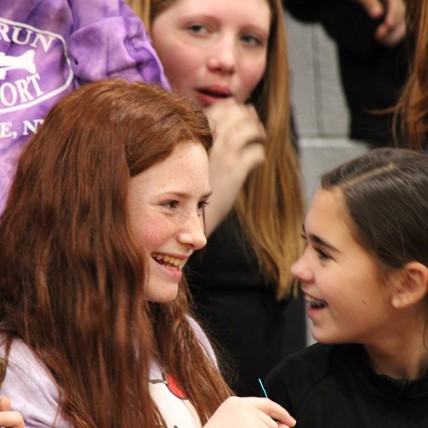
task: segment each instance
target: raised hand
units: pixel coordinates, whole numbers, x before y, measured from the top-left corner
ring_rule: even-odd
[[[371,18],[376,19],[384,15],[384,18],[382,22],[378,27],[375,34],[375,38],[381,43],[388,47],[393,47],[403,39],[406,33],[405,18],[406,8],[404,0],[354,0],[361,4]]]
[[[265,159],[264,143],[266,138],[266,133],[262,123],[259,119],[255,109],[252,105],[238,104],[233,98],[217,103],[206,109],[206,113],[210,121],[214,134],[215,142],[210,155],[210,182],[213,193],[206,211],[206,231],[208,236],[230,211],[241,188],[250,171],[257,166],[263,163]]]

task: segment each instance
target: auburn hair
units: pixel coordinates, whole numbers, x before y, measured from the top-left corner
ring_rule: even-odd
[[[230,392],[190,325],[186,284],[182,281],[176,301],[165,304],[148,303],[144,296],[146,276],[143,251],[135,240],[130,226],[127,200],[129,179],[170,155],[176,146],[191,141],[210,149],[212,137],[206,118],[200,110],[160,87],[140,82],[127,83],[118,79],[87,84],[67,95],[53,107],[39,130],[22,152],[6,206],[0,220],[0,321],[9,344],[16,338],[22,339],[50,372],[60,391],[59,411],[62,417],[76,427],[104,428],[133,426],[158,427],[163,419],[150,396],[148,386],[149,363],[154,359],[182,385],[204,423]]]

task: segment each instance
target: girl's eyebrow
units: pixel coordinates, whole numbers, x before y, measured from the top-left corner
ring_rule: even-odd
[[[336,252],[341,253],[341,251],[332,245],[328,243],[318,236],[313,234],[309,234],[308,238],[315,243],[331,250]],[[304,225],[302,225],[302,228],[303,232],[305,235],[306,237],[306,233]]]
[[[168,190],[164,192],[165,195],[169,195],[173,197],[181,198],[185,198],[189,197],[190,193],[177,191],[170,191]],[[212,191],[211,191],[204,193],[201,197],[201,199],[207,199],[212,195]]]
[[[330,244],[324,241],[324,240],[317,236],[312,234],[310,234],[309,237],[310,240],[317,244],[336,252],[340,253],[340,252],[337,248]]]

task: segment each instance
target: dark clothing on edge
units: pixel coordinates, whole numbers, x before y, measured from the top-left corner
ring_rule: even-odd
[[[295,18],[304,22],[319,22],[336,44],[337,48],[342,87],[350,113],[349,138],[366,142],[373,146],[388,146],[393,145],[393,113],[381,114],[380,111],[390,108],[395,105],[408,74],[408,60],[403,41],[391,48],[385,46],[377,41],[374,36],[376,30],[383,18],[373,20],[356,0],[283,0],[284,7]]]
[[[387,427],[424,428],[428,427],[428,376],[412,381],[393,379],[387,376],[376,374],[369,364],[364,348],[360,345],[325,345],[315,344],[300,352],[286,358],[271,372],[266,380],[265,385],[269,398],[284,406],[296,419],[298,428],[380,428]]]

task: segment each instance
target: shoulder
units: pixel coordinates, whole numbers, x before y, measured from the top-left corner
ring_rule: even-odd
[[[133,12],[125,0],[91,0],[91,7],[88,8],[86,0],[74,1],[73,10],[74,23],[73,30],[68,39],[68,51],[75,76],[79,84],[112,77],[116,78],[120,77],[128,81],[142,80],[147,82],[159,84],[165,88],[171,89],[159,58],[154,48],[150,37],[142,21]],[[93,40],[98,40],[97,44],[93,44]]]
[[[0,357],[7,365],[5,380],[3,384],[7,384],[8,377],[14,376],[15,380],[21,380],[27,382],[30,388],[36,379],[46,384],[52,384],[52,381],[49,376],[47,371],[39,361],[28,346],[21,339],[14,339],[11,345],[10,351],[7,356],[3,339],[5,338],[1,335]]]
[[[336,371],[337,365],[338,355],[341,351],[340,346],[330,345],[315,344],[288,356],[271,371],[266,380],[266,386],[269,397],[283,405],[288,409],[292,411],[299,407],[299,404],[312,388],[330,376]]]
[[[199,340],[204,344],[209,344],[209,341],[207,336],[205,332],[201,326],[193,317],[189,316],[186,317],[192,329],[196,335]]]
[[[198,322],[192,317],[188,316],[187,318],[191,326],[194,331],[196,336],[207,355],[212,361],[217,368],[218,366],[218,362],[212,345],[210,341],[205,332]]]
[[[20,412],[23,416],[27,427],[36,426],[52,426],[56,420],[56,426],[65,426],[64,422],[57,416],[59,401],[59,391],[48,371],[38,360],[31,350],[23,341],[16,339],[13,341],[8,355],[6,355],[6,350],[4,344],[3,336],[1,336],[0,354],[5,372],[4,379],[0,387],[0,396],[6,395],[9,396],[13,404],[14,409]]]
[[[274,376],[280,376],[284,373],[290,374],[294,372],[304,372],[311,376],[318,376],[325,372],[331,366],[339,349],[336,345],[325,345],[316,343],[300,351],[290,354],[285,358],[272,370],[271,375]]]

